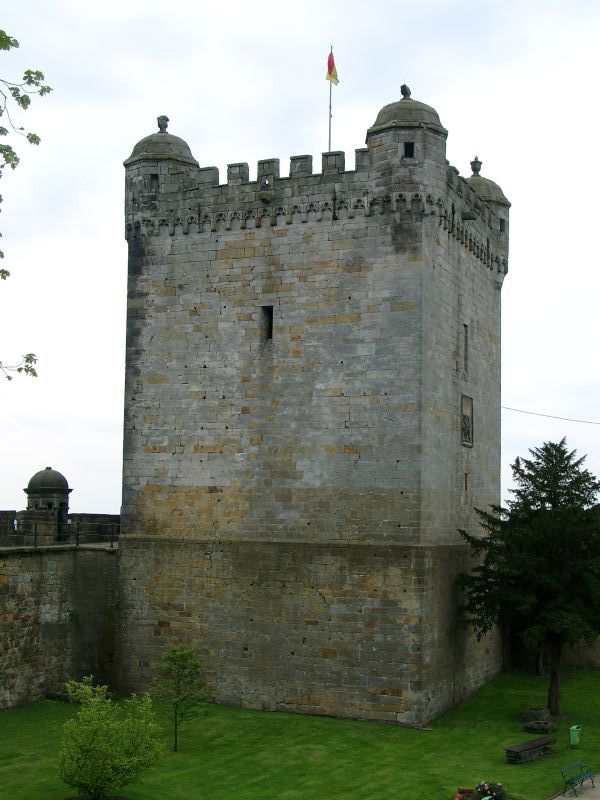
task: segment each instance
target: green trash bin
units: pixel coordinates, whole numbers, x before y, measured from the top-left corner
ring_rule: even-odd
[[[574,725],[570,727],[570,746],[573,747],[580,745],[581,729],[581,725]]]

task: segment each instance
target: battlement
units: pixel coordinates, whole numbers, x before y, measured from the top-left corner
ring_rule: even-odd
[[[260,159],[257,164],[256,179],[251,180],[248,162],[227,164],[226,183],[220,184],[218,167],[200,167],[191,155],[174,159],[154,159],[147,153],[141,158],[127,160],[126,213],[126,237],[201,234],[311,223],[334,224],[359,217],[392,216],[398,222],[402,219],[435,216],[439,225],[474,254],[485,266],[499,274],[507,273],[508,249],[508,203],[497,186],[474,171],[472,179],[466,179],[446,161],[427,160],[425,151],[417,147],[406,148],[396,131],[388,142],[384,160],[379,151],[382,143],[355,150],[355,168],[347,171],[344,151],[323,152],[321,158],[321,172],[313,172],[313,156],[307,154],[290,156],[289,175],[282,177],[279,158]]]
[[[257,163],[256,179],[251,181],[249,177],[249,166],[247,162],[238,162],[227,165],[227,179],[226,184],[219,184],[219,171],[217,167],[199,167],[196,171],[197,186],[216,187],[220,185],[238,186],[247,184],[252,185],[258,184],[261,188],[269,188],[274,180],[290,180],[312,176],[320,177],[333,174],[337,175],[345,172],[345,151],[334,151],[322,153],[322,168],[321,173],[313,172],[313,155],[295,155],[290,157],[289,176],[280,176],[280,158],[261,159]],[[356,149],[356,170],[348,171],[349,175],[365,167],[365,161],[364,154],[368,152],[366,148]]]
[[[425,192],[414,179],[414,163],[400,168],[386,182],[372,180],[368,162],[368,148],[357,151],[357,169],[344,172],[345,152],[322,153],[322,173],[312,173],[312,157],[308,155],[291,156],[290,176],[280,177],[280,159],[263,159],[258,162],[256,180],[249,180],[249,165],[245,162],[228,164],[227,184],[219,184],[219,170],[215,167],[198,168],[195,181],[185,179],[178,188],[171,188],[166,180],[161,188],[142,178],[142,191],[131,189],[127,212],[125,237],[203,234],[310,223],[335,223],[362,217],[393,216],[398,222],[402,219],[435,216],[439,225],[474,254],[487,268],[504,275],[508,268],[508,238],[507,217],[502,207],[485,202],[455,167],[444,165],[445,192]],[[413,191],[392,191],[396,187],[410,186]]]
[[[251,180],[248,162],[228,163],[225,183],[221,184],[217,167],[201,167],[184,140],[167,132],[168,118],[164,115],[158,118],[159,131],[138,142],[127,160],[126,223],[130,228],[145,219],[159,225],[176,225],[176,221],[196,217],[202,231],[211,217],[210,230],[214,231],[220,222],[229,230],[239,222],[242,229],[253,218],[260,227],[264,218],[284,217],[288,225],[296,214],[306,223],[311,212],[317,215],[316,222],[329,217],[334,223],[345,210],[349,218],[363,207],[368,215],[375,204],[394,214],[407,204],[398,198],[409,197],[412,208],[414,195],[423,198],[433,197],[434,206],[450,209],[453,231],[457,215],[463,223],[472,222],[470,236],[491,236],[496,249],[503,250],[507,231],[509,204],[497,185],[479,175],[481,164],[477,158],[472,162],[473,174],[467,181],[446,160],[446,132],[435,109],[412,99],[409,87],[402,86],[402,99],[382,108],[366,136],[367,147],[355,150],[355,168],[347,171],[344,151],[323,152],[321,156],[321,172],[314,171],[313,156],[304,154],[290,156],[288,176],[282,176],[278,157],[258,160],[255,180]]]

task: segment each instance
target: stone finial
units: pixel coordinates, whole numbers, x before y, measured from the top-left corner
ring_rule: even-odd
[[[165,115],[160,115],[157,119],[158,128],[160,133],[166,133],[169,121],[169,118]]]
[[[400,90],[403,98],[404,99],[410,99],[411,97],[411,91],[408,85],[404,84],[403,83]]]
[[[472,170],[472,176],[479,176],[480,171],[483,163],[479,160],[477,154],[473,161],[469,162]]]

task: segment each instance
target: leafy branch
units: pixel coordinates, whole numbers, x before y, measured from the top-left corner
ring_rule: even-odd
[[[37,95],[41,97],[51,92],[51,87],[44,83],[44,75],[41,71],[26,69],[20,81],[14,81],[0,77],[0,137],[6,137],[12,134],[20,135],[31,144],[38,146],[41,140],[39,136],[16,123],[11,110],[13,107],[20,111],[26,111],[30,106],[32,98]],[[38,376],[35,367],[38,358],[32,353],[24,355],[17,365],[8,365],[0,362],[0,372],[9,380],[13,379],[9,372],[25,374],[34,377]],[[20,161],[19,155],[11,144],[0,142],[0,178],[6,166],[15,169]],[[19,47],[19,41],[0,29],[0,50],[7,51]],[[0,281],[9,277],[10,273],[7,269],[0,268]],[[0,259],[4,259],[4,253],[0,249]]]
[[[27,375],[31,377],[37,377],[38,374],[35,365],[38,360],[34,353],[30,353],[24,355],[19,363],[14,365],[8,365],[0,362],[0,372],[4,375],[7,380],[12,380],[13,376],[8,373],[13,372]]]

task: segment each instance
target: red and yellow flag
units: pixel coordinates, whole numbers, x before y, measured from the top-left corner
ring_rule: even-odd
[[[327,60],[327,68],[326,79],[335,85],[339,83],[337,72],[334,59],[333,51],[331,50]]]

